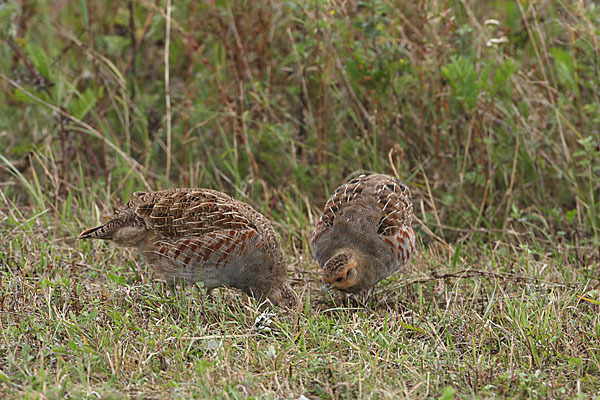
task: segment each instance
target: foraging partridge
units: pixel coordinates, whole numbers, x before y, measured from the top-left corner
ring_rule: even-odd
[[[199,188],[178,188],[168,190],[135,193],[133,199],[116,209],[112,218],[103,225],[83,231],[78,238],[102,239],[111,240],[120,246],[137,247],[152,270],[162,276],[172,288],[178,282],[202,282],[209,291],[216,287],[225,286],[238,288],[249,294],[262,298],[267,297],[275,303],[292,306],[297,298],[287,283],[286,267],[279,241],[271,224],[264,216],[246,204],[218,191]]]
[[[322,279],[325,285],[349,293],[358,293],[365,289],[370,289],[383,279],[398,271],[408,261],[415,249],[415,234],[411,226],[413,209],[410,192],[407,186],[398,179],[385,175],[374,174],[359,176],[336,189],[326,204],[322,215],[315,227],[312,238],[312,244],[316,258],[323,270]]]

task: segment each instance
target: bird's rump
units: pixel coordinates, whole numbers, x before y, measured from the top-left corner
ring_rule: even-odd
[[[244,212],[240,202],[223,193],[207,189],[192,189],[186,190],[172,189],[165,191],[145,193],[140,195],[130,202],[130,207],[134,207],[136,215],[143,220],[146,227],[160,237],[171,240],[189,236],[201,236],[214,231],[246,229],[257,230],[256,226]]]
[[[412,203],[408,187],[398,179],[379,174],[363,175],[339,186],[331,196],[324,207],[323,213],[316,225],[311,239],[314,244],[321,235],[333,227],[337,219],[349,213],[359,214],[354,209],[366,210],[375,205],[380,212],[376,213],[370,212],[362,212],[363,215],[368,217],[372,215],[376,220],[365,218],[355,218],[357,222],[351,221],[356,229],[367,229],[364,224],[377,224],[377,233],[383,236],[394,236],[402,226],[410,226],[412,219]]]

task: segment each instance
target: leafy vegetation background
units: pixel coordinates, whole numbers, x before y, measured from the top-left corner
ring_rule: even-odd
[[[166,395],[235,398],[252,396],[325,398],[470,397],[589,397],[600,392],[599,196],[600,192],[600,8],[595,1],[414,1],[396,0],[350,1],[76,1],[7,1],[0,3],[0,190],[0,389],[6,397],[162,397]],[[150,279],[145,267],[131,251],[75,240],[80,230],[98,223],[134,191],[197,185],[221,190],[247,201],[274,221],[290,263],[290,276],[305,302],[293,315],[276,313],[266,331],[254,322],[263,311],[253,300],[224,289],[212,302],[190,287],[171,294]],[[317,290],[319,274],[309,246],[311,228],[331,191],[346,179],[366,171],[397,175],[411,187],[421,248],[405,272],[382,283],[366,308],[349,305],[337,296],[322,296]]]

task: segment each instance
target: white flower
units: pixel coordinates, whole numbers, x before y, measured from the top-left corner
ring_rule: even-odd
[[[503,36],[499,38],[491,38],[486,44],[487,47],[492,47],[490,46],[495,45],[503,43],[508,43],[509,41],[507,37],[505,36]]]
[[[267,356],[272,359],[276,357],[276,351],[274,346],[273,345],[269,345],[268,349],[266,353]]]
[[[498,20],[494,19],[487,19],[484,23],[484,25],[488,26],[490,25],[494,25],[496,26],[500,24],[500,22]]]

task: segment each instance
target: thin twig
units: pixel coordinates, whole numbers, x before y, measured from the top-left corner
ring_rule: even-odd
[[[471,116],[471,120],[469,124],[468,131],[467,140],[465,146],[462,165],[461,170],[459,174],[459,181],[462,186],[463,184],[465,171],[467,166],[467,160],[469,156],[470,145],[471,145],[473,131],[476,118],[475,117],[476,111],[474,110]]]
[[[530,282],[547,285],[551,288],[556,287],[561,287],[573,289],[577,289],[577,285],[571,284],[554,282],[533,277],[512,273],[490,271],[481,269],[468,268],[455,272],[441,274],[434,271],[429,276],[411,279],[401,282],[383,287],[377,291],[383,293],[389,291],[394,291],[401,287],[412,285],[416,283],[424,283],[455,278],[461,279],[465,278],[490,277],[511,280]]]
[[[518,130],[516,130],[516,143],[514,155],[513,159],[511,175],[509,184],[509,188],[506,194],[507,200],[502,229],[504,230],[508,222],[508,215],[510,211],[511,204],[513,193],[516,176],[517,163],[519,150],[520,146],[520,135]]]
[[[168,180],[170,175],[171,159],[171,104],[170,97],[169,74],[169,57],[170,37],[171,15],[171,0],[167,0],[166,34],[164,55],[165,73],[165,93],[166,111],[167,149],[167,156],[165,176]]]
[[[428,178],[422,166],[423,165],[419,165],[420,168],[422,173],[425,180],[427,190],[431,204],[435,219],[436,219],[437,225],[439,227],[441,226],[441,222],[439,216],[436,205],[435,204],[435,200],[431,191],[431,189]],[[442,230],[440,227],[440,233],[442,241],[442,243],[446,243],[444,235]]]
[[[140,49],[142,45],[151,23],[152,19],[154,15],[154,10],[150,10],[146,18],[142,32],[139,40],[135,42],[135,47],[131,53],[131,57],[127,65],[123,71],[123,75],[126,75],[130,69],[133,69],[132,74],[135,75],[135,71],[134,66],[135,58]],[[132,39],[133,41],[136,35],[132,35]]]

